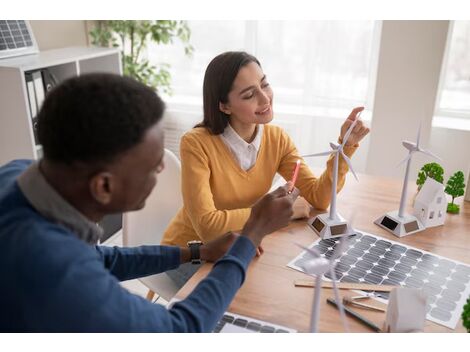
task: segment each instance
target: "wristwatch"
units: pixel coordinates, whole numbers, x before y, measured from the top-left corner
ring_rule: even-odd
[[[203,243],[202,241],[194,240],[187,242],[187,245],[190,250],[190,259],[192,264],[201,264],[200,247]]]

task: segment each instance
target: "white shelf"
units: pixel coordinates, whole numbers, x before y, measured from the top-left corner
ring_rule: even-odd
[[[36,146],[32,126],[32,117],[30,112],[25,77],[25,72],[47,69],[60,81],[82,74],[97,72],[102,72],[122,74],[120,51],[114,48],[70,47],[71,48],[56,49],[19,57],[0,59],[0,165],[14,159],[24,158],[29,159],[37,159],[40,154],[41,149]]]
[[[0,166],[14,159],[38,159],[42,157],[42,147],[35,142],[25,76],[25,72],[47,69],[56,77],[59,83],[65,79],[88,73],[99,72],[122,74],[120,51],[118,49],[79,47],[66,48],[44,51],[37,54],[11,58],[0,59]],[[116,214],[106,217],[101,223],[105,230],[105,236],[112,235],[121,229],[122,215]]]
[[[115,48],[74,47],[70,47],[68,48],[56,49],[45,51],[35,54],[27,55],[19,57],[0,59],[0,67],[10,67],[20,69],[24,71],[34,70],[46,67],[60,65],[87,59],[98,58],[109,56],[119,55],[119,50]],[[118,74],[122,72],[114,72]]]

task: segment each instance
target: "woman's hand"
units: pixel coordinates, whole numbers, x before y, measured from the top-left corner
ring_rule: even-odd
[[[360,142],[370,131],[370,129],[364,125],[363,120],[358,120],[349,137],[346,142],[345,146],[353,146]],[[351,113],[341,127],[340,137],[341,141],[342,141],[347,131],[357,118],[359,113],[364,110],[364,107],[355,107]]]
[[[308,218],[310,214],[311,207],[309,203],[302,197],[299,196],[295,201],[293,205],[293,213],[292,220],[299,219]]]

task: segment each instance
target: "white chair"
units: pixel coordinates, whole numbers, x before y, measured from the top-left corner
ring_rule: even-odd
[[[123,244],[130,247],[144,245],[156,245],[160,244],[163,234],[168,225],[171,220],[182,206],[181,185],[181,164],[177,157],[170,151],[165,148],[164,161],[165,168],[158,176],[157,184],[147,199],[144,209],[133,212],[125,213],[123,220]],[[164,273],[138,279],[150,289],[146,299],[152,300],[155,293],[164,299],[168,301],[175,295],[178,289],[174,282]]]

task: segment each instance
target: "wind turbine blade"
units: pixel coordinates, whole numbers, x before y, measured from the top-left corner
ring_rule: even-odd
[[[331,142],[329,143],[331,148],[333,149],[331,150],[335,150],[339,149],[340,146],[341,145],[334,142]]]
[[[358,117],[351,125],[347,131],[343,139],[342,145],[346,145],[345,144],[347,141],[350,135],[358,120]]]
[[[357,181],[359,181],[357,176],[352,166],[352,164],[349,158],[344,154],[342,150],[341,149],[341,153],[349,168],[349,169],[352,173],[353,174]]]
[[[309,248],[302,245],[298,243],[295,243],[295,245],[296,245],[307,252],[313,256],[317,258],[321,257],[321,255],[317,250],[313,248]]]
[[[316,153],[312,154],[302,155],[303,158],[308,157],[324,156],[329,155],[336,152],[337,151],[325,151],[327,152]]]
[[[345,236],[340,239],[339,243],[336,244],[335,249],[331,258],[330,257],[330,261],[334,262],[334,260],[335,260],[341,256],[345,251],[348,245],[349,241],[348,242],[347,236]]]
[[[412,156],[412,152],[410,150],[410,152],[406,158],[404,159],[399,163],[398,163],[396,167],[398,168],[399,167],[403,164],[407,162],[411,157]]]
[[[333,291],[334,291],[335,298],[338,308],[340,312],[340,316],[345,330],[347,332],[349,332],[349,328],[344,309],[342,301],[340,297],[338,288],[336,282],[336,275],[334,269],[331,269],[330,273],[332,278]]]
[[[422,121],[420,121],[420,125],[419,126],[417,136],[416,145],[419,149],[420,142],[420,138],[422,123]]]
[[[438,160],[442,161],[442,159],[433,153],[427,150],[419,149],[419,153],[420,152],[427,155],[432,157]]]

